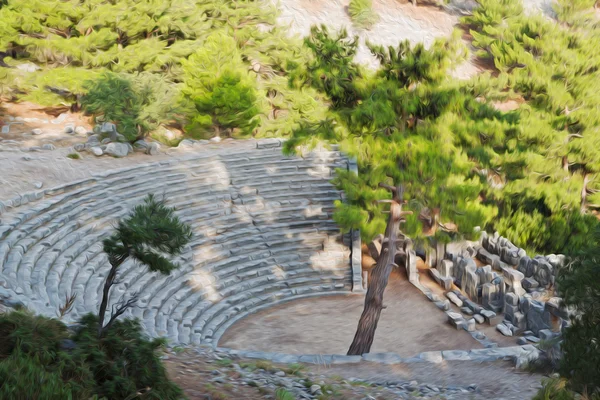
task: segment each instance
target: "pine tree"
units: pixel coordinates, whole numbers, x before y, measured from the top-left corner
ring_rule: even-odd
[[[148,267],[150,272],[159,272],[166,275],[179,266],[168,258],[180,254],[192,237],[192,231],[190,226],[181,222],[174,213],[174,209],[166,206],[165,201],[150,194],[144,200],[143,204],[136,206],[125,219],[119,221],[114,233],[103,241],[103,247],[111,267],[104,284],[101,302],[98,315],[98,336],[102,336],[104,332],[108,330],[118,317],[137,301],[137,293],[131,295],[128,300],[121,300],[120,304],[116,305],[108,322],[104,324],[111,287],[115,284],[119,267],[127,260],[131,258],[141,265]]]

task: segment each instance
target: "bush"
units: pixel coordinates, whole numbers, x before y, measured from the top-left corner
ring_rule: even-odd
[[[351,0],[348,7],[348,11],[352,21],[357,27],[368,29],[373,25],[379,20],[379,16],[373,11],[372,6],[372,0]]]
[[[138,321],[132,320],[116,321],[99,340],[98,335],[97,316],[89,314],[82,318],[80,322],[83,326],[73,337],[77,347],[74,356],[82,359],[86,364],[92,373],[95,383],[94,393],[109,399],[123,399],[135,393],[140,393],[140,398],[161,400],[178,399],[182,397],[182,390],[168,379],[166,371],[156,352],[166,343],[164,339],[147,340],[142,332],[142,328]]]
[[[27,311],[15,311],[0,315],[0,383],[0,399],[54,399],[59,400],[71,398],[77,399],[90,397],[93,389],[92,375],[86,365],[70,356],[60,348],[62,341],[68,339],[68,334],[66,326],[58,320],[33,315]],[[32,381],[40,384],[32,385]]]
[[[185,100],[194,107],[194,114],[190,115],[191,123],[187,128],[193,132],[214,130],[218,137],[223,130],[231,133],[234,129],[239,129],[242,134],[250,134],[258,124],[257,118],[258,113],[256,83],[247,72],[247,67],[243,62],[235,41],[230,37],[221,33],[215,33],[208,37],[206,43],[191,56],[183,65],[185,76],[184,81],[185,85],[182,90]]]
[[[132,74],[119,74],[108,72],[97,79],[88,81],[85,86],[87,93],[82,100],[82,106],[86,112],[95,115],[96,122],[112,122],[116,124],[119,132],[125,136],[127,140],[132,141],[144,136],[172,118],[177,111],[178,88],[164,79],[148,73]]]
[[[556,280],[559,293],[563,298],[565,304],[575,310],[576,314],[572,319],[572,325],[565,330],[562,348],[565,357],[561,360],[561,375],[569,381],[569,386],[573,389],[580,392],[584,391],[600,395],[600,307],[600,267],[600,227],[595,233],[587,248],[573,255],[572,260],[567,267],[560,270]]]
[[[103,399],[107,400],[132,398],[149,399],[179,399],[183,397],[181,389],[169,380],[157,354],[157,350],[165,343],[162,339],[149,340],[144,337],[140,324],[132,320],[117,321],[100,340],[97,334],[97,317],[90,314],[80,320],[81,328],[74,334],[70,334],[65,325],[58,320],[34,315],[27,311],[14,311],[0,316],[0,398],[22,400]],[[74,349],[67,351],[62,346],[68,339],[73,341]]]

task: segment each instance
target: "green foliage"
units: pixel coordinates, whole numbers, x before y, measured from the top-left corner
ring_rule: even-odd
[[[125,129],[129,138],[154,132],[160,125],[175,119],[179,127],[187,126],[194,137],[204,135],[212,128],[205,123],[214,116],[225,125],[216,129],[234,129],[240,134],[252,133],[258,136],[287,136],[303,118],[318,119],[325,109],[321,96],[310,90],[288,88],[285,67],[288,60],[303,61],[308,53],[301,45],[301,39],[288,37],[286,28],[275,27],[276,6],[266,2],[223,2],[219,0],[149,0],[141,3],[136,0],[123,0],[116,3],[96,0],[35,0],[29,1],[7,0],[7,6],[0,8],[0,49],[13,56],[4,59],[9,65],[30,61],[42,69],[35,72],[10,70],[6,82],[0,89],[20,100],[27,100],[47,106],[75,104],[87,91],[82,82],[97,80],[107,72],[116,73],[132,82],[133,90],[140,95],[140,114],[129,116]],[[207,59],[214,69],[219,63],[231,70],[224,75],[204,74],[205,83],[191,78],[192,95],[200,97],[200,112],[189,99],[180,104],[180,90],[188,76],[182,65],[197,52],[210,55],[216,44],[218,48],[237,49],[235,58]],[[152,76],[153,98],[148,100],[138,90],[136,82]],[[227,90],[204,90],[224,82],[228,85]],[[191,65],[189,70],[199,72],[199,65]],[[219,105],[226,105],[225,110],[220,110]],[[0,84],[6,81],[0,75]]]
[[[489,85],[494,89],[480,94],[491,100],[500,93],[526,102],[515,112],[521,122],[508,132],[503,152],[496,149],[489,166],[500,175],[505,184],[502,190],[490,191],[486,197],[488,201],[499,205],[499,215],[490,228],[500,230],[518,245],[543,252],[557,252],[572,251],[581,247],[598,222],[593,214],[600,206],[598,191],[600,187],[600,158],[597,128],[600,124],[600,111],[596,106],[600,101],[600,58],[596,49],[600,44],[600,33],[590,24],[585,32],[573,27],[560,27],[541,16],[523,15],[521,2],[517,0],[482,0],[472,16],[465,17],[463,22],[470,27],[479,56],[493,61],[499,75]],[[591,7],[593,2],[579,1],[558,1],[557,7],[570,15]]]
[[[105,74],[93,81],[88,81],[85,87],[87,93],[83,96],[82,104],[85,111],[94,115],[97,122],[112,122],[116,124],[118,129],[129,141],[133,141],[153,130],[157,129],[161,124],[168,121],[177,110],[175,105],[178,94],[176,87],[154,75],[146,73],[131,75],[111,73]]]
[[[457,46],[453,43],[439,42],[428,51],[421,46],[412,48],[406,43],[401,43],[398,48],[370,47],[383,64],[381,70],[374,76],[364,74],[352,60],[356,43],[348,40],[344,32],[334,39],[324,29],[314,29],[306,44],[313,52],[313,58],[304,70],[300,66],[296,67],[291,79],[293,85],[301,78],[332,98],[332,112],[328,118],[316,124],[301,124],[286,145],[286,150],[291,151],[299,144],[314,143],[315,138],[339,143],[344,151],[358,159],[359,177],[346,171],[339,171],[334,183],[345,192],[350,204],[339,203],[334,219],[345,228],[360,228],[364,238],[369,239],[384,229],[386,217],[373,201],[388,197],[389,193],[379,188],[378,183],[403,183],[406,187],[406,199],[414,199],[413,209],[441,209],[442,222],[455,222],[460,228],[460,233],[469,236],[476,225],[490,222],[495,214],[495,206],[479,202],[478,197],[485,188],[484,182],[474,171],[479,165],[472,160],[478,152],[486,156],[491,144],[500,145],[513,122],[512,118],[496,111],[459,87],[448,82],[441,84],[451,58],[449,51]],[[417,237],[422,234],[417,214],[409,217],[404,229],[410,236]],[[489,132],[485,138],[480,135],[481,131]],[[324,71],[336,71],[329,77]],[[482,162],[489,163],[489,157]]]
[[[358,90],[355,80],[360,79],[363,73],[359,67],[353,61],[358,44],[358,37],[349,38],[345,29],[338,33],[330,33],[326,26],[322,25],[321,27],[312,26],[310,36],[305,39],[305,45],[313,54],[313,58],[304,65],[291,61],[287,64],[290,72],[290,87],[298,89],[306,85],[311,86],[325,93],[331,101],[334,108],[355,106],[358,100]]]
[[[61,341],[68,339],[68,333],[65,325],[59,321],[39,316],[35,316],[26,311],[14,311],[6,314],[0,314],[0,378],[2,382],[0,386],[0,398],[7,399],[48,399],[89,398],[92,392],[93,381],[89,369],[79,360],[75,359],[60,349]],[[32,385],[32,382],[39,382],[44,384]]]
[[[183,397],[181,389],[168,380],[165,368],[161,363],[157,353],[167,342],[163,339],[148,340],[144,335],[141,326],[138,321],[132,320],[116,321],[102,338],[97,337],[97,317],[89,314],[80,321],[83,326],[77,332],[73,338],[77,346],[73,356],[83,359],[94,377],[95,385],[94,392],[100,396],[109,399],[124,399],[136,392],[140,394],[140,398],[149,399],[179,399]]]
[[[369,29],[379,20],[379,16],[374,12],[372,4],[372,0],[350,0],[348,8],[348,12],[350,16],[352,21],[357,27]]]
[[[275,399],[278,400],[295,400],[295,396],[284,388],[278,388],[275,393]]]
[[[73,153],[71,153],[67,154],[67,157],[71,159],[81,159],[81,155],[79,153],[75,152]]]
[[[142,105],[141,100],[139,96],[134,89],[131,81],[126,78],[113,73],[107,73],[96,81],[89,82],[88,92],[83,99],[82,103],[84,110],[88,113],[95,115],[96,122],[101,121],[114,122],[117,126],[119,131],[130,141],[134,140],[142,134],[139,126],[140,119],[139,118]]]
[[[33,315],[26,311],[15,311],[0,315],[0,399],[28,399],[50,400],[77,399],[125,399],[129,398],[154,399],[183,399],[182,390],[169,380],[158,356],[158,351],[165,344],[163,339],[148,340],[142,333],[142,328],[136,320],[117,321],[102,339],[97,338],[97,317],[88,314],[79,321],[80,327],[76,333],[70,334],[64,324],[57,320]],[[70,339],[75,347],[71,350],[64,350],[61,343]]]
[[[256,118],[259,111],[255,104],[257,99],[257,93],[255,85],[248,73],[234,39],[222,33],[218,32],[208,37],[206,43],[193,54],[183,65],[185,76],[185,85],[183,92],[185,98],[193,104],[197,113],[193,119],[191,129],[197,128],[206,130],[210,127],[214,127],[218,136],[222,130],[232,131],[237,128],[244,134],[252,133],[258,122]]]
[[[568,24],[581,27],[588,26],[595,21],[594,10],[594,6],[598,4],[598,0],[555,0],[554,7],[559,20]]]
[[[598,306],[600,302],[600,227],[583,250],[572,254],[572,259],[566,268],[560,270],[557,279],[557,286],[560,294],[565,304],[576,311],[576,317],[572,318],[572,324],[566,330],[562,347],[564,356],[561,362],[561,375],[568,380],[571,388],[580,392],[585,391],[591,394],[597,394],[600,398],[600,371],[598,367],[600,363],[600,310]]]
[[[103,240],[103,248],[112,265],[129,257],[133,257],[137,261],[149,267],[150,271],[156,271],[167,274],[179,266],[166,257],[166,255],[173,256],[180,254],[183,249],[192,238],[192,230],[190,226],[182,222],[174,213],[174,209],[166,206],[166,202],[149,193],[144,200],[143,204],[137,205],[126,218],[120,220],[113,234],[109,237]]]

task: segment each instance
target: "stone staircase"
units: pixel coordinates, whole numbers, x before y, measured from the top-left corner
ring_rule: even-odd
[[[351,235],[342,235],[332,219],[335,200],[343,200],[343,196],[330,182],[336,168],[349,168],[349,161],[337,151],[317,151],[302,157],[283,157],[279,142],[267,141],[221,153],[206,154],[110,171],[61,187],[23,196],[0,208],[0,286],[35,312],[55,317],[66,296],[77,294],[73,310],[65,319],[71,322],[86,312],[96,312],[108,266],[100,241],[111,232],[117,219],[124,216],[149,193],[166,196],[169,206],[174,206],[181,219],[193,226],[194,238],[178,261],[181,267],[167,276],[151,272],[129,260],[119,270],[118,283],[111,291],[110,305],[138,291],[141,299],[124,316],[140,318],[150,336],[165,336],[177,343],[216,344],[224,331],[236,321],[254,312],[281,302],[307,297],[348,292],[361,289],[360,268],[353,273],[351,262]]]

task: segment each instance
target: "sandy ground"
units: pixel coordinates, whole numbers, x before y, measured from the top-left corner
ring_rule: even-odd
[[[325,354],[345,354],[354,336],[357,324],[364,306],[364,297],[360,295],[325,297],[312,300],[301,300],[288,303],[260,312],[233,325],[220,340],[219,346],[240,349],[254,349],[264,351],[298,354],[302,353]],[[448,324],[446,315],[425,298],[425,296],[407,281],[404,274],[395,271],[391,276],[384,297],[384,303],[387,307],[382,312],[371,352],[394,352],[408,358],[425,351],[482,348],[466,331],[457,331]],[[479,325],[478,329],[483,331],[502,346],[516,345],[515,338],[504,338],[492,328]],[[429,280],[424,277],[424,283]]]

